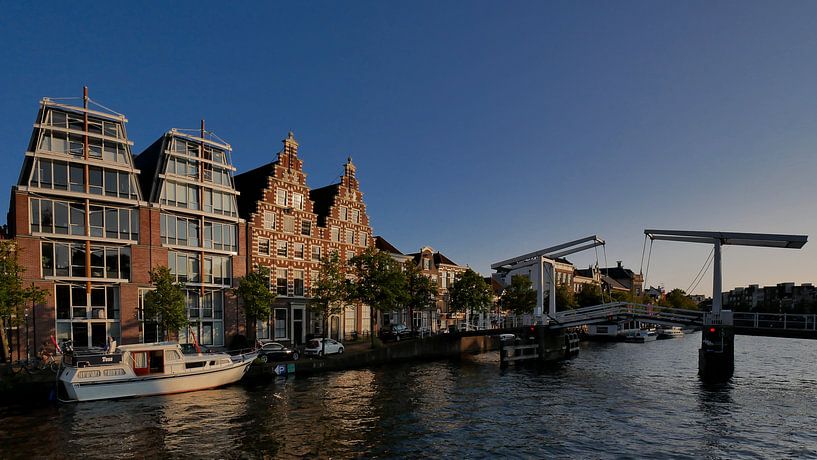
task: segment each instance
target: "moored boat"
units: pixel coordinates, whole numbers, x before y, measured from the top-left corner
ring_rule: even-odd
[[[206,353],[184,354],[179,344],[170,342],[147,344],[121,345],[113,353],[102,350],[72,351],[66,352],[58,378],[58,397],[63,402],[84,401],[177,393],[213,388],[233,383],[241,379],[256,356],[257,352],[234,355],[223,353]]]
[[[668,327],[666,328],[659,329],[657,338],[660,340],[670,339],[677,338],[681,338],[685,335],[681,327]]]
[[[643,343],[653,341],[657,339],[657,333],[653,330],[638,330],[628,333],[625,337],[625,342],[636,343]]]

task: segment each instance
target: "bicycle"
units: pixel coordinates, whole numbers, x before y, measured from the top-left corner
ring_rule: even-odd
[[[42,371],[49,370],[55,373],[59,370],[60,365],[53,355],[48,354],[45,358],[36,357],[29,359],[19,360],[12,363],[10,367],[11,372],[14,376],[26,371],[27,374],[36,374]]]

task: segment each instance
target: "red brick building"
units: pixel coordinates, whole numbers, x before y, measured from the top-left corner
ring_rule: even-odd
[[[355,167],[349,158],[339,183],[313,190],[307,185],[302,160],[298,155],[298,143],[290,132],[283,142],[284,148],[274,161],[236,176],[236,186],[239,191],[239,213],[247,222],[247,250],[250,266],[265,266],[271,270],[271,285],[278,295],[270,318],[258,321],[256,333],[259,338],[273,338],[281,342],[303,343],[307,334],[322,334],[322,318],[310,314],[308,308],[309,293],[312,282],[317,279],[321,259],[336,251],[344,262],[365,249],[371,243],[371,229],[356,174]],[[353,332],[362,333],[369,329],[369,308],[349,305],[343,315],[329,318],[329,336],[340,339],[347,337]]]

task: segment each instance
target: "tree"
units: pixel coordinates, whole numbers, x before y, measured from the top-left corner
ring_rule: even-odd
[[[512,311],[518,315],[528,314],[532,313],[536,305],[537,297],[536,291],[532,288],[532,284],[528,277],[519,275],[512,277],[511,284],[505,288],[501,298],[501,301],[504,308]]]
[[[450,301],[450,309],[454,311],[469,312],[470,316],[475,313],[481,313],[489,310],[492,304],[492,292],[490,287],[480,275],[469,268],[463,273],[457,276],[454,282],[449,289]]]
[[[404,265],[404,274],[406,282],[406,305],[409,310],[409,317],[413,319],[413,312],[416,310],[428,310],[434,308],[435,304],[435,298],[438,293],[437,285],[428,277],[423,274],[418,265],[411,260],[407,260]],[[414,323],[412,320],[412,331],[414,331]]]
[[[245,276],[239,280],[238,286],[234,291],[236,295],[242,299],[247,324],[246,328],[250,343],[254,343],[256,338],[256,323],[258,319],[270,317],[271,307],[277,296],[270,288],[270,269],[262,266],[258,266]]]
[[[24,287],[22,279],[25,269],[18,263],[19,248],[14,240],[0,240],[0,339],[2,339],[2,356],[7,363],[10,358],[9,353],[9,342],[6,332],[6,327],[13,324],[19,324],[20,318],[24,317],[24,310],[26,306],[44,302],[46,293],[45,291],[32,285],[28,287]]]
[[[562,311],[572,309],[576,307],[576,301],[573,292],[569,289],[567,285],[561,284],[556,286],[555,292],[556,296],[556,307],[557,311]],[[549,292],[546,298],[546,305],[550,304],[549,303]]]
[[[175,282],[175,278],[167,266],[158,266],[150,271],[150,282],[155,288],[145,294],[144,303],[144,318],[154,318],[165,341],[168,339],[170,331],[177,331],[188,325],[184,284]]]
[[[348,289],[342,266],[340,262],[338,252],[334,251],[322,260],[317,281],[312,285],[311,292],[312,296],[309,305],[310,310],[321,315],[323,322],[323,330],[328,331],[328,324],[330,316],[339,314],[343,312],[344,304],[348,299]]]
[[[396,309],[407,300],[406,279],[399,265],[389,254],[369,246],[364,252],[352,258],[349,262],[356,280],[350,283],[350,298],[367,305],[374,310],[370,316],[370,329],[372,333],[372,345],[374,345],[374,337],[375,311],[380,312]]]
[[[669,292],[666,297],[665,305],[674,308],[693,310],[699,309],[697,303],[687,296],[684,290],[676,288]]]
[[[598,305],[603,303],[603,299],[600,288],[595,284],[585,284],[576,297],[576,301],[580,307],[584,307]]]

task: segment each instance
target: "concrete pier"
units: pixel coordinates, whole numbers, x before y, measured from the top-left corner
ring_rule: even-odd
[[[702,331],[702,345],[699,351],[699,374],[702,380],[709,382],[724,382],[730,379],[734,373],[734,326],[730,325],[716,324],[705,325]]]

